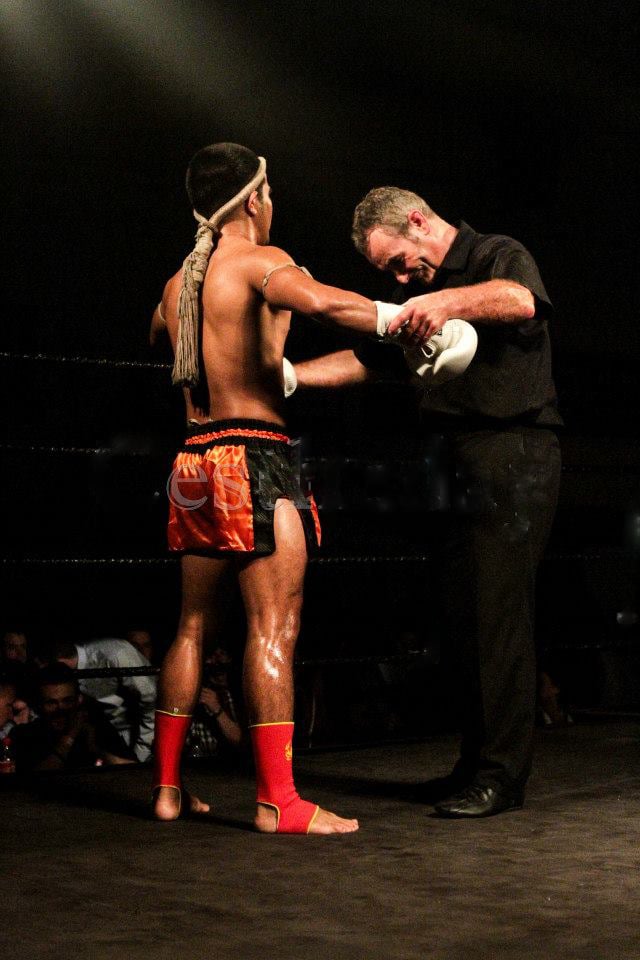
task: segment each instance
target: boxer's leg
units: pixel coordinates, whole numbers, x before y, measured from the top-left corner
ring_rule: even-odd
[[[245,702],[251,725],[258,784],[258,803],[255,824],[261,832],[327,833],[351,833],[358,828],[357,821],[344,819],[301,800],[297,795],[293,782],[291,763],[291,742],[293,731],[293,657],[299,628],[306,557],[306,544],[302,524],[296,507],[289,500],[277,500],[274,516],[275,552],[269,556],[255,559],[245,564],[238,576],[246,612],[248,632],[244,666],[244,688]]]
[[[201,685],[203,640],[213,631],[216,606],[216,592],[222,580],[229,560],[186,555],[182,559],[182,609],[176,637],[163,662],[159,682],[156,721],[153,811],[156,819],[173,820],[179,815],[181,803],[181,785],[179,773],[180,756]],[[188,802],[192,812],[206,812],[209,808],[195,797],[189,795]]]

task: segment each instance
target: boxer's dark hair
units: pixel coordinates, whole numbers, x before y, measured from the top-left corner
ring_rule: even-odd
[[[203,148],[196,153],[189,164],[186,177],[186,189],[193,208],[203,216],[210,218],[212,214],[238,193],[252,178],[256,174],[259,164],[259,157],[247,148],[235,143],[218,143]]]
[[[352,240],[357,250],[366,256],[368,248],[368,236],[375,227],[391,234],[408,235],[409,226],[407,218],[411,209],[418,209],[429,219],[435,215],[424,199],[411,191],[395,187],[386,186],[372,189],[355,208],[352,227]]]

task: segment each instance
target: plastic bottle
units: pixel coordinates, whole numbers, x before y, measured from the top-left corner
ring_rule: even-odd
[[[10,737],[4,737],[0,743],[0,775],[5,774],[11,774],[15,773],[15,762],[12,743]]]

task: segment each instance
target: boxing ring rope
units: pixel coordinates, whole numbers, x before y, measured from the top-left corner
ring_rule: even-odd
[[[0,566],[8,567],[29,566],[60,566],[79,567],[84,565],[95,566],[176,566],[180,557],[108,557],[104,558],[88,557],[84,558],[69,557],[65,558],[45,557],[0,557]],[[429,563],[434,558],[429,554],[403,554],[401,555],[345,555],[309,557],[308,564],[318,566],[355,564],[360,565],[420,563]],[[619,547],[592,553],[568,552],[564,553],[549,551],[547,557],[555,561],[593,562],[628,558],[628,553]]]
[[[166,372],[172,370],[172,363],[77,356],[54,355],[46,353],[37,353],[33,354],[8,351],[0,351],[0,360],[32,363],[67,364],[82,366],[92,366],[104,369],[146,370]],[[139,457],[143,458],[150,456],[149,450],[121,449],[114,447],[75,447],[51,444],[43,445],[6,443],[0,442],[0,451],[35,454]],[[622,472],[640,477],[640,462],[618,460],[614,463],[596,464],[562,464],[562,474],[581,476],[619,476]],[[359,458],[358,462],[363,465],[378,464],[380,460]]]
[[[422,657],[430,653],[426,648],[418,650],[409,650],[400,654],[373,654],[365,656],[349,656],[337,658],[321,657],[295,659],[295,667],[326,667],[347,665],[404,663],[408,660]],[[157,676],[160,672],[160,667],[149,665],[151,666],[88,668],[74,670],[79,679],[114,678],[122,679],[127,677],[148,676]]]
[[[105,369],[149,370],[167,372],[173,367],[170,363],[77,356],[54,355],[46,353],[31,354],[0,350],[0,360],[33,363],[64,364],[99,367]],[[128,447],[80,447],[51,444],[22,444],[0,442],[0,450],[30,455],[140,458],[159,457],[161,453]],[[170,557],[45,558],[21,557],[0,558],[0,566],[65,566],[69,567],[94,566],[173,566],[178,559]],[[341,564],[370,564],[425,563],[431,560],[429,553],[375,556],[330,556],[312,557],[309,562],[315,566],[327,566]],[[640,476],[640,465],[618,461],[614,463],[581,465],[563,464],[563,473],[568,475],[615,476],[628,473],[633,476]],[[612,559],[624,559],[627,555],[623,549],[601,551],[560,553],[552,550],[547,553],[547,558],[555,561],[588,563]],[[356,462],[361,466],[376,465],[382,461],[371,458],[358,458]],[[326,461],[325,457],[318,457],[315,462]],[[307,462],[314,463],[313,457]]]
[[[159,452],[152,453],[148,450],[112,447],[101,447],[97,448],[50,445],[33,445],[8,443],[0,442],[0,451],[35,454],[64,455],[105,456],[143,458],[163,455]],[[640,477],[640,464],[618,462],[594,465],[562,464],[562,472],[567,475],[608,476],[617,476],[624,474]],[[349,458],[350,462],[365,466],[381,465],[385,462],[375,458]],[[313,463],[325,461],[331,458],[321,457],[311,458],[304,462]]]
[[[176,568],[178,558],[168,556],[130,557],[49,557],[9,556],[0,558],[0,569],[15,570],[22,568],[64,568],[73,569],[109,567],[118,568]],[[0,451],[24,455],[54,457],[62,456],[108,458],[155,459],[166,456],[162,450],[136,449],[128,445],[123,446],[81,447],[51,444],[9,443],[0,442]],[[71,365],[109,370],[130,370],[161,371],[164,375],[173,368],[170,363],[95,357],[57,355],[41,352],[32,354],[0,350],[0,361],[32,364]],[[321,568],[344,565],[367,566],[380,566],[429,563],[432,558],[428,551],[420,553],[385,554],[318,556],[309,558],[310,565]],[[640,464],[620,460],[598,464],[563,464],[563,473],[567,475],[603,477],[640,476]],[[603,549],[570,551],[547,551],[546,562],[596,563],[605,561],[629,559],[629,550],[609,547]],[[385,464],[379,458],[350,458],[350,462],[363,467]],[[308,458],[307,464],[326,463],[331,457]],[[379,657],[365,659],[380,661]],[[592,641],[584,646],[594,646]]]
[[[73,571],[110,569],[176,571],[180,558],[169,556],[104,556],[100,557],[70,556],[64,557],[0,556],[0,569],[11,578],[21,570],[60,570]],[[61,457],[148,461],[168,458],[174,452],[167,447],[166,452],[156,437],[153,449],[136,448],[135,442],[97,447],[50,443],[0,442],[0,452],[30,457],[56,458]],[[159,372],[166,376],[172,369],[172,363],[69,355],[0,351],[0,360],[21,365],[75,367],[96,370]],[[432,652],[418,640],[414,648],[391,654],[382,653],[324,656],[296,656],[294,663],[296,671],[333,670],[354,667],[379,667],[396,664],[411,669],[411,665],[429,660]],[[312,556],[308,564],[317,570],[347,567],[363,569],[427,565],[434,559],[428,550],[414,553],[405,551],[399,554],[344,554]],[[583,464],[563,464],[562,471],[564,476],[603,478],[640,477],[640,463],[634,462],[632,452],[611,462]],[[568,551],[548,550],[543,563],[595,564],[629,560],[629,552],[620,548],[607,547],[594,549]],[[553,641],[553,650],[577,652],[628,647],[631,636],[623,631],[615,637],[609,634]],[[159,675],[159,668],[150,665],[141,667],[84,669],[77,671],[78,679],[118,678]],[[311,690],[311,713],[305,733],[309,748],[315,735],[316,715],[316,692]],[[387,462],[373,457],[348,458],[357,467],[384,466]],[[305,464],[312,468],[333,459],[325,457],[308,457]]]
[[[4,451],[22,453],[55,455],[59,454],[68,455],[148,457],[149,451],[139,450],[120,450],[110,447],[94,448],[84,447],[25,445],[0,443],[0,451]]]
[[[31,361],[55,363],[67,363],[81,365],[89,365],[117,369],[141,369],[172,370],[172,364],[147,361],[123,360],[116,360],[108,358],[73,357],[68,357],[61,355],[52,355],[44,353],[29,354],[6,351],[0,351],[0,359],[10,361]]]

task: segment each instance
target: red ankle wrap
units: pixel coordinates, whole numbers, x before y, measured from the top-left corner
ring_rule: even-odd
[[[173,714],[160,710],[156,710],[155,717],[154,764],[153,789],[163,786],[170,786],[181,790],[180,759],[184,743],[191,721],[191,715]]]
[[[301,799],[295,789],[292,770],[292,742],[294,726],[293,722],[259,724],[251,727],[251,732],[257,779],[257,802],[275,809],[277,820],[276,833],[308,833],[319,809],[317,805]]]

